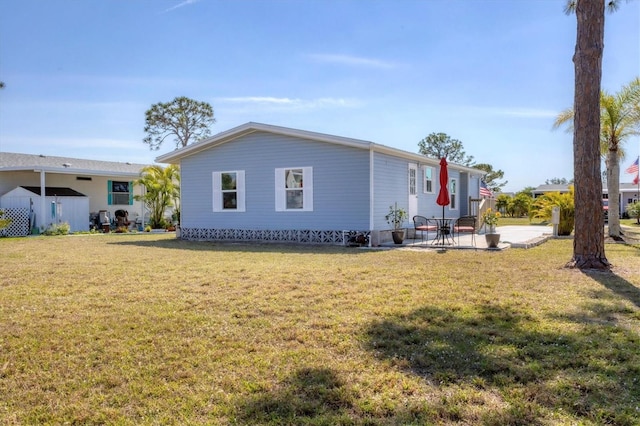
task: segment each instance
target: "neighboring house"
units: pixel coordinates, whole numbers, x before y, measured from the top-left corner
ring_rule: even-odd
[[[637,184],[629,183],[620,183],[620,206],[621,214],[626,214],[628,205],[633,204],[640,201],[640,188]],[[608,198],[608,192],[605,188],[605,198]]]
[[[539,186],[531,191],[534,198],[536,198],[546,193],[554,192],[558,192],[562,194],[569,192],[569,184],[544,184]]]
[[[385,217],[392,204],[407,210],[409,217],[403,226],[413,230],[412,216],[419,214],[428,217],[442,217],[443,209],[435,203],[439,189],[439,160],[366,141],[256,123],[248,123],[158,157],[156,162],[178,164],[181,170],[181,238],[193,240],[255,240],[333,243],[342,243],[344,231],[361,232],[371,236],[371,244],[375,245],[391,236]],[[449,188],[452,202],[443,212],[448,218],[470,214],[470,198],[479,199],[479,182],[484,171],[452,164],[449,168]]]
[[[640,192],[638,186],[632,183],[620,183],[620,196],[619,200],[620,212],[622,216],[626,211],[627,205],[640,201]],[[532,191],[534,198],[536,198],[548,192],[556,192],[565,193],[569,192],[569,184],[564,185],[541,185]],[[604,200],[608,199],[608,190],[604,184],[603,187],[603,192],[602,199]]]
[[[113,218],[116,210],[127,210],[131,221],[144,215],[142,202],[134,201],[133,197],[141,191],[140,187],[134,187],[133,181],[138,178],[141,170],[146,165],[91,160],[63,157],[0,152],[0,209],[28,209],[27,218],[30,222],[29,228],[45,229],[53,223],[68,222],[72,231],[84,231],[89,229],[91,215],[97,215],[101,210],[106,211],[109,218]]]

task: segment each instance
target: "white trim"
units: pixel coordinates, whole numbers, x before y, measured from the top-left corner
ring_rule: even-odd
[[[435,192],[434,183],[434,179],[436,168],[431,166],[426,165],[422,165],[422,177],[423,193],[428,194],[434,194]],[[432,190],[428,191],[427,188],[426,170],[431,169],[431,180],[430,178],[431,185],[431,189]]]
[[[369,196],[370,200],[369,207],[369,230],[373,230],[375,218],[374,217],[375,194],[374,185],[374,173],[375,155],[371,146],[370,148],[369,153],[369,175],[370,189]]]
[[[284,168],[275,168],[275,175],[274,190],[275,192],[275,212],[304,212],[313,211],[313,167],[286,167]],[[286,209],[286,198],[285,174],[287,170],[292,170],[297,169],[302,170],[302,176],[303,187],[301,188],[303,192],[303,208],[299,209]]]
[[[450,202],[449,209],[453,211],[457,211],[460,209],[459,205],[460,201],[458,195],[458,189],[459,191],[458,182],[458,178],[449,178],[449,188]],[[455,192],[451,189],[455,187]]]
[[[368,141],[332,135],[284,127],[252,122],[244,124],[217,134],[211,137],[157,157],[155,161],[159,163],[168,163],[179,164],[181,159],[222,144],[229,142],[246,135],[257,132],[263,132],[340,145],[362,149],[366,149],[401,158],[417,163],[438,166],[440,159],[435,159],[419,154],[398,149]],[[463,171],[481,174],[486,173],[481,170],[456,164],[450,163],[448,168]]]
[[[407,184],[408,186],[407,190],[408,196],[408,212],[409,220],[412,220],[413,216],[418,215],[418,172],[419,168],[417,163],[408,163],[407,176]],[[411,182],[412,178],[412,170],[413,172],[413,183]]]
[[[246,210],[245,193],[245,170],[234,170],[232,171],[216,171],[212,172],[212,210],[216,213],[228,213],[245,212]],[[232,173],[236,173],[236,197],[237,205],[235,209],[223,208],[222,197],[223,194],[221,180],[222,174],[226,174]]]

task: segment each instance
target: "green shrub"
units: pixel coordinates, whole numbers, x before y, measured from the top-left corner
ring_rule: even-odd
[[[43,235],[51,236],[56,235],[65,235],[69,234],[70,229],[70,225],[66,222],[61,222],[63,223],[55,224],[51,224],[43,233]]]
[[[573,186],[569,186],[569,192],[563,194],[556,192],[547,193],[535,199],[530,211],[530,217],[540,218],[551,222],[553,207],[560,207],[560,220],[558,226],[558,235],[570,235],[574,227],[575,219],[574,190]]]
[[[3,218],[4,214],[5,216],[5,211],[2,209],[0,209],[0,230],[1,230],[9,226],[12,221],[10,218]]]
[[[638,224],[640,224],[640,202],[635,202],[635,203],[627,205],[626,210],[630,217],[632,218],[636,218]]]

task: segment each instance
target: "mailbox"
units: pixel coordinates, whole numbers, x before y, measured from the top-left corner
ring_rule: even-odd
[[[560,220],[560,208],[556,206],[552,208],[552,216],[551,220],[552,224],[557,225],[559,224]]]

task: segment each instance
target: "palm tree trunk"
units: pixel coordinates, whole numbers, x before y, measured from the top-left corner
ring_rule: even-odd
[[[621,233],[620,221],[619,194],[620,183],[619,183],[620,169],[618,151],[610,149],[608,152],[607,167],[608,206],[608,234],[612,237],[620,237]]]
[[[604,220],[601,201],[602,193],[600,158],[600,97],[604,35],[604,0],[578,0],[576,5],[577,27],[577,37],[576,48],[573,60],[575,69],[574,118],[574,137],[573,142],[574,156],[575,206],[575,229],[573,258],[566,266],[584,269],[609,269],[609,263],[605,257],[603,228]]]

